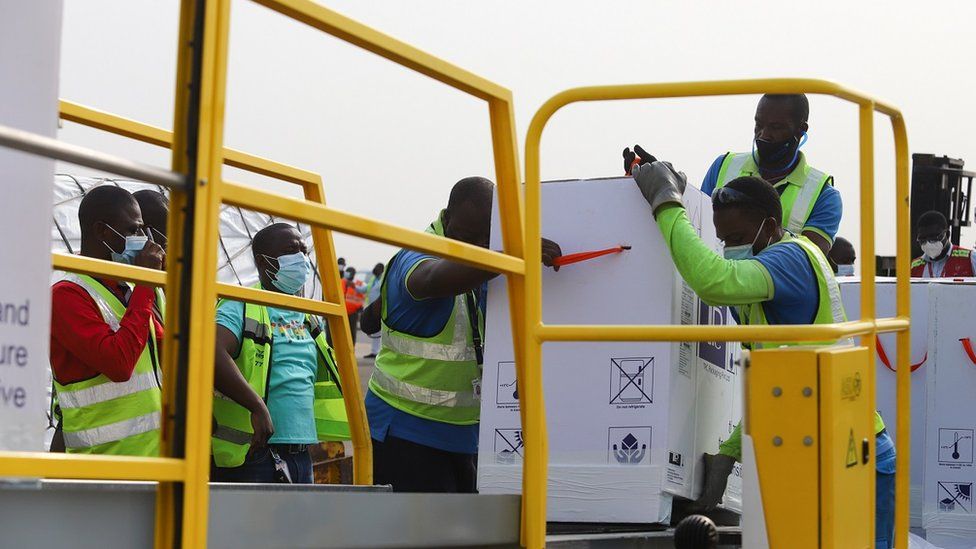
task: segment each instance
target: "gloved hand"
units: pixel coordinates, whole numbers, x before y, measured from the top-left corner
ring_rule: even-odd
[[[683,172],[677,172],[669,162],[656,161],[650,164],[646,164],[636,167],[633,171],[633,177],[645,199],[652,208],[655,216],[659,207],[665,204],[674,203],[681,205],[682,196],[687,184],[686,177]]]
[[[633,152],[629,147],[624,149],[623,154],[625,175],[630,175],[635,160],[639,155],[639,165],[649,164],[658,161],[654,156],[647,152],[639,145],[635,145]]]

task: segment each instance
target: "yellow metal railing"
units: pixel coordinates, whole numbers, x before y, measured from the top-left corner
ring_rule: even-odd
[[[527,291],[523,340],[526,346],[522,368],[526,379],[518,385],[534,398],[542,389],[541,344],[548,341],[716,341],[818,341],[861,335],[863,345],[873,349],[877,333],[897,331],[897,405],[896,546],[907,546],[910,400],[909,341],[909,199],[907,134],[902,114],[891,105],[831,82],[809,79],[761,79],[755,80],[644,84],[575,88],[559,93],[542,105],[531,121],[525,144],[526,182],[526,245],[525,252]],[[564,106],[578,102],[752,94],[765,93],[793,94],[800,93],[831,95],[859,105],[861,250],[862,266],[861,320],[827,325],[803,326],[631,326],[547,325],[542,322],[540,145],[544,127],[552,116]],[[894,205],[896,217],[897,253],[896,318],[875,319],[875,236],[874,133],[873,116],[876,111],[890,117],[894,135],[896,176]],[[544,545],[547,465],[547,448],[543,399],[529,398],[525,404],[525,478],[531,480],[526,484],[523,502],[526,540],[531,548]]]
[[[192,176],[186,187],[172,187],[166,272],[157,271],[64,254],[53,254],[52,265],[57,269],[128,280],[166,288],[168,294],[164,346],[164,456],[185,456],[152,458],[0,452],[0,475],[117,480],[159,480],[154,547],[206,547],[208,510],[215,300],[223,296],[327,316],[346,392],[345,399],[354,445],[355,481],[360,484],[372,483],[371,447],[349,327],[337,273],[331,230],[446,257],[507,275],[511,294],[514,347],[521,348],[524,276],[521,191],[511,91],[307,0],[259,1],[264,6],[488,102],[505,253],[500,253],[330,208],[325,203],[321,178],[316,174],[222,147],[230,12],[230,0],[181,0],[174,121],[172,132],[64,101],[60,104],[61,118],[172,150],[172,171]],[[324,302],[221,283],[216,281],[218,219],[221,204],[229,204],[310,224],[323,286]],[[293,199],[223,180],[224,164],[303,186],[304,199]],[[185,420],[172,419],[180,398],[185,400]],[[184,334],[192,334],[192,344],[186,345]]]

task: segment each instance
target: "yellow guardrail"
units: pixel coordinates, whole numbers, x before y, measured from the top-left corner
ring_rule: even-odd
[[[542,391],[541,344],[548,341],[633,341],[638,340],[681,341],[752,340],[775,341],[818,341],[861,335],[863,345],[873,349],[878,332],[897,331],[897,401],[896,546],[907,546],[910,400],[909,279],[910,273],[908,152],[906,128],[902,114],[893,106],[861,93],[828,81],[809,79],[757,79],[751,80],[669,83],[586,87],[567,90],[552,97],[539,108],[530,123],[525,146],[526,180],[526,295],[523,339],[526,343],[523,368],[527,378],[519,386],[533,396]],[[545,125],[560,108],[578,102],[752,94],[790,94],[801,93],[832,95],[858,105],[860,157],[860,199],[862,278],[860,321],[814,326],[750,326],[746,327],[549,325],[542,322],[540,143]],[[891,119],[895,148],[895,202],[897,245],[896,318],[875,319],[875,253],[874,112],[885,114]],[[545,415],[542,399],[529,398],[525,412],[525,478],[532,480],[525,488],[526,541],[531,548],[544,545],[547,466]]]
[[[524,297],[524,275],[521,190],[511,91],[307,0],[257,2],[271,9],[488,102],[505,253],[500,253],[327,207],[321,179],[317,174],[223,147],[223,130],[230,10],[230,0],[181,0],[174,124],[173,132],[62,100],[60,118],[172,150],[172,170],[192,177],[189,186],[172,189],[168,231],[170,247],[164,272],[64,254],[52,254],[53,268],[162,286],[168,291],[163,359],[164,378],[164,456],[185,456],[152,458],[0,452],[0,476],[17,476],[158,481],[155,548],[206,546],[214,339],[214,303],[219,296],[277,306],[327,316],[342,376],[354,448],[355,481],[360,484],[372,483],[371,446],[347,317],[337,273],[331,230],[438,255],[507,275],[511,291],[514,347],[520,348],[521,317],[517,312]],[[323,286],[324,301],[319,301],[216,282],[218,219],[220,204],[229,204],[310,224]],[[222,168],[224,164],[303,186],[304,199],[294,199],[223,180]],[[185,421],[173,420],[181,399],[185,402]],[[193,342],[187,346],[185,334],[192,334]]]

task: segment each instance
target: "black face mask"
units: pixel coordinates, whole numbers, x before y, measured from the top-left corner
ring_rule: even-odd
[[[777,142],[772,142],[759,139],[754,139],[755,149],[754,159],[760,167],[776,167],[781,165],[788,160],[785,165],[790,166],[795,162],[801,140],[795,136],[785,141]]]

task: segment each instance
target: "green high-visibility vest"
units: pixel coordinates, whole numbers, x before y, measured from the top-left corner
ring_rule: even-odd
[[[395,330],[387,324],[387,286],[390,276],[384,276],[381,288],[382,301],[381,318],[382,347],[375,361],[375,368],[369,382],[370,390],[393,407],[416,416],[435,421],[458,425],[471,425],[479,423],[481,370],[476,349],[474,325],[480,342],[484,330],[484,319],[473,292],[456,296],[451,314],[442,330],[434,336],[422,337]],[[443,235],[440,221],[434,221],[427,232]],[[389,273],[401,256],[399,252],[390,261],[385,272]]]
[[[86,380],[64,384],[55,379],[54,386],[61,415],[66,452],[73,453],[144,456],[158,456],[160,451],[161,404],[161,373],[158,352],[159,347],[154,328],[155,319],[151,316],[147,344],[139,358],[130,378],[123,382],[114,382],[102,374]],[[104,320],[114,331],[118,330],[126,307],[111,290],[90,276],[70,273],[62,280],[78,285],[88,293],[100,311]]]
[[[313,405],[317,435],[319,441],[335,441],[351,439],[342,393],[340,378],[332,350],[317,318],[306,315],[306,324],[316,345],[318,362]],[[240,350],[235,362],[245,379],[259,397],[267,400],[273,349],[273,338],[268,308],[263,305],[244,303],[244,323]],[[250,446],[253,431],[248,410],[215,390],[213,404],[213,414],[216,425],[212,434],[212,451],[216,465],[220,467],[237,467],[243,463]]]
[[[825,185],[833,185],[833,177],[809,166],[806,161],[804,155],[800,152],[796,168],[782,180],[774,185],[779,189],[786,185],[781,194],[782,214],[785,229],[796,234],[801,233]],[[720,188],[736,178],[744,176],[760,176],[758,167],[755,163],[751,153],[727,153],[720,168],[715,189]]]

